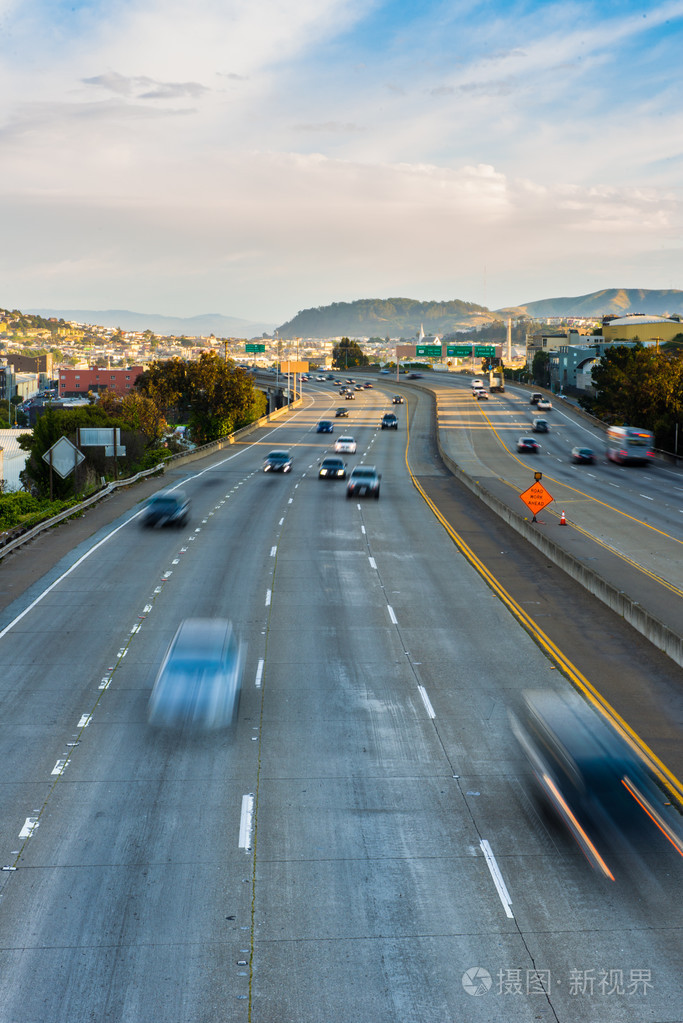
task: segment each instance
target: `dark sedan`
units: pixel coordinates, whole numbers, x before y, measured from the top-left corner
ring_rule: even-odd
[[[263,468],[263,472],[281,472],[286,473],[292,470],[292,459],[289,451],[283,450],[273,450],[265,457]]]
[[[347,474],[346,469],[346,464],[341,458],[333,456],[327,456],[321,462],[318,474],[319,478],[332,479],[345,479]]]
[[[347,408],[342,407],[338,407],[335,414],[335,417],[348,417],[349,413]]]
[[[163,492],[153,495],[148,502],[144,512],[142,522],[145,527],[159,528],[167,525],[174,526],[184,526],[188,520],[190,503],[183,491],[178,490],[173,492]]]
[[[334,429],[333,423],[328,420],[322,420],[317,423],[316,432],[319,433],[333,433]]]
[[[517,451],[520,453],[538,453],[540,449],[540,445],[531,437],[520,437],[517,442]]]
[[[571,454],[573,463],[578,464],[593,464],[595,460],[595,456],[592,449],[584,447],[573,447]]]
[[[356,466],[352,471],[347,484],[347,499],[356,496],[368,496],[378,499],[380,494],[380,485],[381,475],[374,466]]]

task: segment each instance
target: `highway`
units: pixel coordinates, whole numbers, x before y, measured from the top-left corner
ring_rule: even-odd
[[[265,1023],[443,1023],[550,1020],[566,1023],[681,1022],[681,858],[662,836],[612,851],[613,882],[598,875],[537,801],[508,717],[527,687],[563,692],[571,686],[557,662],[460,549],[410,478],[406,463],[406,416],[411,416],[409,468],[476,550],[487,552],[488,569],[569,647],[564,652],[620,705],[618,709],[673,770],[680,771],[681,670],[509,537],[459,491],[434,454],[430,402],[411,392],[397,432],[377,429],[394,384],[359,393],[332,437],[315,434],[315,424],[343,402],[327,384],[310,388],[299,411],[231,448],[166,474],[166,486],[182,486],[192,500],[191,524],[183,530],[142,530],[138,505],[80,545],[4,609],[0,617],[0,745],[5,773],[0,795],[0,1023],[46,1023],[51,1020],[183,1023],[229,1020]],[[235,728],[202,736],[152,731],[145,708],[160,660],[183,617],[229,617],[248,648],[239,718]],[[380,500],[346,500],[344,482],[317,479],[317,464],[341,432],[356,437],[359,452],[347,462],[377,465],[383,476]],[[459,440],[493,477],[500,444],[491,431],[495,405],[467,412],[456,389],[452,416],[470,422]],[[292,474],[263,474],[261,460],[272,447],[288,447],[294,457]],[[507,438],[520,432],[512,394],[506,397]],[[600,626],[604,648],[582,626],[583,616]],[[572,624],[558,620],[555,605],[578,609]],[[514,482],[509,454],[503,478]]]

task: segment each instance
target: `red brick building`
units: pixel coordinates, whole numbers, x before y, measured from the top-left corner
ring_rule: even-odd
[[[84,396],[91,392],[95,393],[105,390],[110,390],[120,396],[124,396],[133,390],[135,381],[143,371],[144,366],[135,366],[122,369],[111,369],[96,366],[84,369],[59,368],[59,397],[73,397]]]

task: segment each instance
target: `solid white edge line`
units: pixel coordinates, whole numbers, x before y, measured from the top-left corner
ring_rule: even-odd
[[[250,849],[254,798],[253,794],[246,794],[242,797],[238,848],[244,848],[247,853]]]
[[[255,681],[255,685],[257,688],[261,686],[264,666],[264,659],[260,658],[258,662],[257,671]]]
[[[427,693],[425,689],[422,685],[418,685],[418,689],[427,712],[429,717],[434,720],[436,716],[430,701]]]
[[[391,620],[394,625],[398,624],[396,616],[391,605],[387,605],[388,612]]]
[[[497,890],[502,904],[506,914],[509,918],[514,918],[511,908],[511,899],[488,841],[483,838],[480,843],[480,847],[484,854],[488,868]]]
[[[136,512],[105,536],[86,552],[68,569],[56,579],[21,612],[0,631],[0,640],[21,620],[32,610],[60,583],[102,546],[106,543],[121,530],[143,514],[144,508]],[[201,471],[180,481],[172,487],[168,488],[170,493],[177,489],[232,460],[242,454],[248,448],[244,448],[215,463]],[[259,440],[253,444],[261,443],[278,430],[281,426],[276,426]],[[194,540],[195,536],[190,536],[189,540]],[[291,418],[297,418],[297,413]],[[160,591],[155,589],[155,593]]]

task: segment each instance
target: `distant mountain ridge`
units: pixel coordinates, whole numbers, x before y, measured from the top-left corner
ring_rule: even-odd
[[[683,315],[683,291],[674,289],[659,290],[637,289],[607,289],[576,297],[565,297],[541,300],[510,308],[498,310],[497,314],[504,317],[510,315],[527,315],[533,318],[577,317],[596,318],[609,314],[624,315],[631,313],[641,313],[651,315]]]
[[[168,316],[161,314],[147,314],[124,310],[43,309],[32,308],[24,311],[48,318],[54,317],[86,324],[122,329],[128,331],[143,331],[148,329],[159,335],[172,336],[208,336],[212,334],[217,337],[250,337],[259,336],[263,333],[272,334],[275,324],[262,321],[253,321],[217,314],[203,314],[187,318]]]
[[[495,310],[463,300],[421,301],[407,298],[363,299],[304,309],[279,327],[264,321],[254,321],[217,314],[204,314],[186,318],[133,312],[129,310],[33,309],[27,311],[47,318],[52,317],[125,330],[151,330],[156,334],[176,336],[259,337],[263,334],[273,335],[276,329],[282,339],[298,337],[327,338],[344,336],[359,337],[400,337],[414,339],[422,327],[426,334],[446,335],[458,331],[470,331],[501,319],[525,317],[541,320],[562,317],[575,317],[599,320],[603,315],[637,313],[653,315],[683,315],[683,290],[627,289],[613,288],[579,296],[544,299]]]

